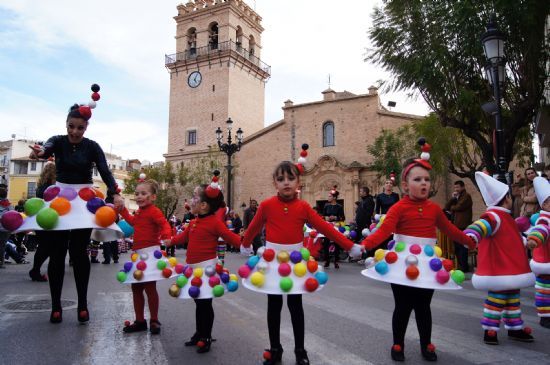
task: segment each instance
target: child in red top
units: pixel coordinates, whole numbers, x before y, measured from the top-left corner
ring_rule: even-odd
[[[391,349],[391,356],[394,361],[404,361],[404,339],[410,315],[414,308],[420,339],[422,356],[429,361],[437,360],[435,348],[431,343],[431,335],[432,321],[430,303],[435,289],[456,289],[461,288],[451,280],[447,271],[451,269],[445,261],[440,259],[441,250],[435,246],[436,227],[440,229],[452,239],[465,245],[473,246],[473,241],[449,221],[440,207],[428,199],[431,182],[429,172],[431,166],[426,160],[411,160],[404,162],[401,185],[407,195],[389,209],[382,224],[374,233],[363,240],[362,245],[369,250],[381,244],[394,232],[394,240],[388,244],[388,251],[377,250],[375,254],[376,265],[367,264],[368,269],[362,272],[365,276],[378,280],[390,282],[394,297],[395,307],[392,320],[393,338],[394,344]]]
[[[302,365],[310,363],[304,345],[304,313],[302,305],[302,294],[320,288],[327,280],[326,274],[319,268],[316,261],[310,257],[309,251],[303,248],[303,225],[309,222],[313,227],[346,250],[351,250],[350,255],[357,256],[361,255],[361,249],[318,215],[308,203],[297,198],[297,190],[299,186],[299,170],[292,162],[284,161],[278,165],[273,174],[274,184],[278,195],[261,202],[256,214],[244,235],[243,246],[247,249],[265,224],[267,245],[257,250],[257,256],[250,257],[247,264],[239,269],[239,273],[243,278],[243,285],[251,290],[269,294],[267,315],[270,344],[270,349],[264,352],[265,365],[275,364],[281,361],[283,349],[280,343],[280,319],[283,300],[282,294],[288,294],[287,299],[294,331],[296,363]],[[276,253],[279,268],[267,269],[277,263],[273,260]],[[294,263],[293,274],[290,268],[290,262]],[[308,274],[302,261],[307,262]],[[247,267],[254,267],[252,275]]]
[[[161,271],[154,267],[157,261],[165,260],[160,250],[160,239],[165,244],[170,243],[171,231],[170,226],[161,211],[154,204],[159,185],[153,180],[143,180],[137,183],[135,192],[136,202],[139,208],[135,215],[130,214],[123,205],[117,205],[116,207],[120,214],[128,223],[134,227],[134,235],[133,250],[138,252],[132,253],[132,262],[125,263],[123,270],[127,273],[133,272],[132,276],[123,275],[118,277],[121,282],[131,283],[136,319],[133,324],[126,323],[123,332],[128,333],[148,330],[144,316],[144,310],[145,300],[143,292],[147,294],[148,304],[150,312],[150,332],[155,335],[160,333],[160,323],[158,319],[159,298],[156,288],[156,281],[164,279]],[[141,261],[135,263],[140,257]]]
[[[196,188],[191,203],[191,211],[196,217],[189,224],[184,231],[175,237],[170,244],[174,245],[187,243],[187,257],[186,262],[189,266],[182,271],[192,270],[188,273],[190,281],[184,280],[185,284],[173,295],[183,299],[193,298],[196,305],[196,330],[190,340],[185,343],[186,346],[198,346],[197,353],[209,352],[212,340],[211,336],[214,318],[214,311],[212,305],[212,296],[221,296],[226,289],[232,291],[237,289],[230,288],[229,274],[217,260],[218,237],[222,237],[225,242],[233,246],[240,247],[241,238],[229,230],[224,223],[215,213],[223,203],[223,194],[218,190],[215,194],[206,190],[214,188],[207,185],[203,185]],[[216,293],[217,289],[221,289],[221,293]],[[191,272],[195,276],[191,280]],[[238,285],[235,280],[232,285]]]

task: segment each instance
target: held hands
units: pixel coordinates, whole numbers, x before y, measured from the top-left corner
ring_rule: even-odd
[[[249,247],[244,247],[242,244],[240,247],[240,254],[248,257],[252,253],[252,249]]]
[[[527,242],[527,247],[531,250],[532,250],[537,247],[537,243],[533,240],[529,239]]]
[[[354,244],[350,250],[349,252],[349,256],[353,259],[360,259],[365,249],[362,245],[356,244]]]
[[[115,210],[118,213],[122,212],[124,208],[125,203],[124,198],[123,199],[120,195],[116,194],[114,197],[113,202]]]
[[[31,153],[29,154],[29,158],[33,159],[37,159],[42,157],[44,155],[44,151],[42,147],[39,145],[32,145],[34,146],[29,145],[28,147],[31,149]]]

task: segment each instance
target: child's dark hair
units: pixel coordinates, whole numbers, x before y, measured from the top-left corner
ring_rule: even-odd
[[[149,187],[149,190],[151,193],[156,195],[158,192],[159,186],[157,182],[155,180],[151,179],[145,179],[147,180],[140,181],[139,180],[136,186],[136,188],[140,185],[145,185]]]
[[[89,119],[89,118],[84,117],[80,112],[79,110],[80,106],[79,104],[75,104],[71,106],[67,116],[67,121],[71,118],[77,118],[85,120],[87,123]]]
[[[201,202],[205,202],[208,204],[209,208],[209,214],[216,212],[219,208],[222,208],[226,206],[224,199],[223,193],[219,190],[219,194],[214,198],[207,197],[206,190],[209,185],[207,184],[202,184],[200,185],[201,191],[199,196]]]
[[[283,161],[277,165],[273,173],[273,179],[276,179],[277,177],[278,176],[286,174],[292,176],[299,177],[300,173],[298,169],[295,164],[289,161]]]

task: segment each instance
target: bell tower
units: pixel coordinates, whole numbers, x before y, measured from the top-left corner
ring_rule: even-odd
[[[165,55],[165,65],[170,75],[169,137],[166,158],[173,161],[183,159],[217,144],[215,131],[219,126],[223,127],[229,116],[234,122],[235,129],[241,128],[247,136],[264,127],[264,102],[265,84],[270,76],[270,67],[260,60],[262,27],[260,16],[241,0],[190,0],[185,4],[177,5],[178,15],[174,17],[177,25],[176,36],[176,54]]]

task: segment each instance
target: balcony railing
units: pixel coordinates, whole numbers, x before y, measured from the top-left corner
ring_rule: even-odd
[[[181,61],[193,61],[207,57],[217,56],[225,52],[235,52],[263,71],[269,78],[271,67],[262,61],[251,52],[239,44],[231,41],[216,43],[212,43],[207,46],[195,48],[191,48],[185,51],[169,55],[165,55],[165,66],[170,66]]]

